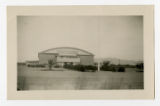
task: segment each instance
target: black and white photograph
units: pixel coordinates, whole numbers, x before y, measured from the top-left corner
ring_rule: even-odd
[[[88,16],[66,16],[68,15],[60,16],[43,16],[36,15],[32,16],[17,16],[17,91],[38,90],[136,90],[144,90],[144,63],[143,59],[144,49],[143,45],[144,41],[143,36],[143,15],[119,15],[111,16],[107,15],[103,16],[96,16],[92,15]]]

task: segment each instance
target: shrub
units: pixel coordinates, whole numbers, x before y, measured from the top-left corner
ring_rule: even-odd
[[[42,67],[42,68],[46,66],[42,64],[29,64],[26,66],[31,67]]]
[[[100,68],[101,70],[106,71],[115,71],[115,69],[113,65],[112,64],[111,66],[109,61],[104,61],[106,62],[103,62],[102,66]]]
[[[82,65],[75,65],[74,68],[76,70],[84,72],[86,71],[85,67]]]
[[[74,66],[70,64],[66,64],[62,67],[69,69],[74,69]]]
[[[54,61],[51,59],[52,60],[48,60],[49,71],[50,69],[51,71],[53,64],[54,66]]]
[[[98,67],[90,65],[84,66],[86,65],[82,65],[78,64],[80,65],[64,65],[64,68],[71,69],[79,71],[84,72],[92,70],[93,73],[97,68]]]
[[[125,72],[125,68],[121,66],[121,67],[118,68],[118,72]]]
[[[57,68],[61,67],[58,65],[53,66],[56,68]]]
[[[136,67],[140,69],[143,69],[144,66],[143,63],[139,63],[135,65],[137,66]]]
[[[84,69],[89,70],[93,70],[93,71],[97,70],[97,67],[96,66],[88,65],[84,67],[86,68]]]
[[[125,72],[125,66],[118,65],[110,64],[110,62],[108,61],[104,61],[106,62],[103,62],[102,66],[99,68],[103,71],[107,71],[118,72]]]

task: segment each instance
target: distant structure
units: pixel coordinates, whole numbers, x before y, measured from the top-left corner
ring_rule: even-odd
[[[25,62],[27,66],[32,65],[38,65],[39,63],[39,61],[27,61]]]
[[[48,60],[52,60],[57,64],[55,65],[64,66],[65,64],[69,64],[76,65],[78,64],[83,65],[93,65],[94,63],[94,55],[91,53],[87,51],[81,49],[70,47],[57,47],[59,48],[54,48],[43,51],[38,53],[39,63],[42,64],[48,64]]]

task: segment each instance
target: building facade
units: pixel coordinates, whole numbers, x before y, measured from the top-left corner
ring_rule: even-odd
[[[66,64],[70,64],[74,65],[78,64],[83,65],[93,65],[94,63],[94,55],[91,53],[87,51],[81,49],[70,47],[60,47],[58,48],[54,48],[43,51],[39,53],[38,52],[39,63],[42,64],[48,64],[49,59],[50,60],[53,60],[56,65],[64,66]]]

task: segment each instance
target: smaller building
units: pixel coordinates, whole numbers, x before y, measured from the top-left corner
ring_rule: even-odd
[[[39,61],[26,61],[25,63],[27,66],[32,65],[39,65]]]

